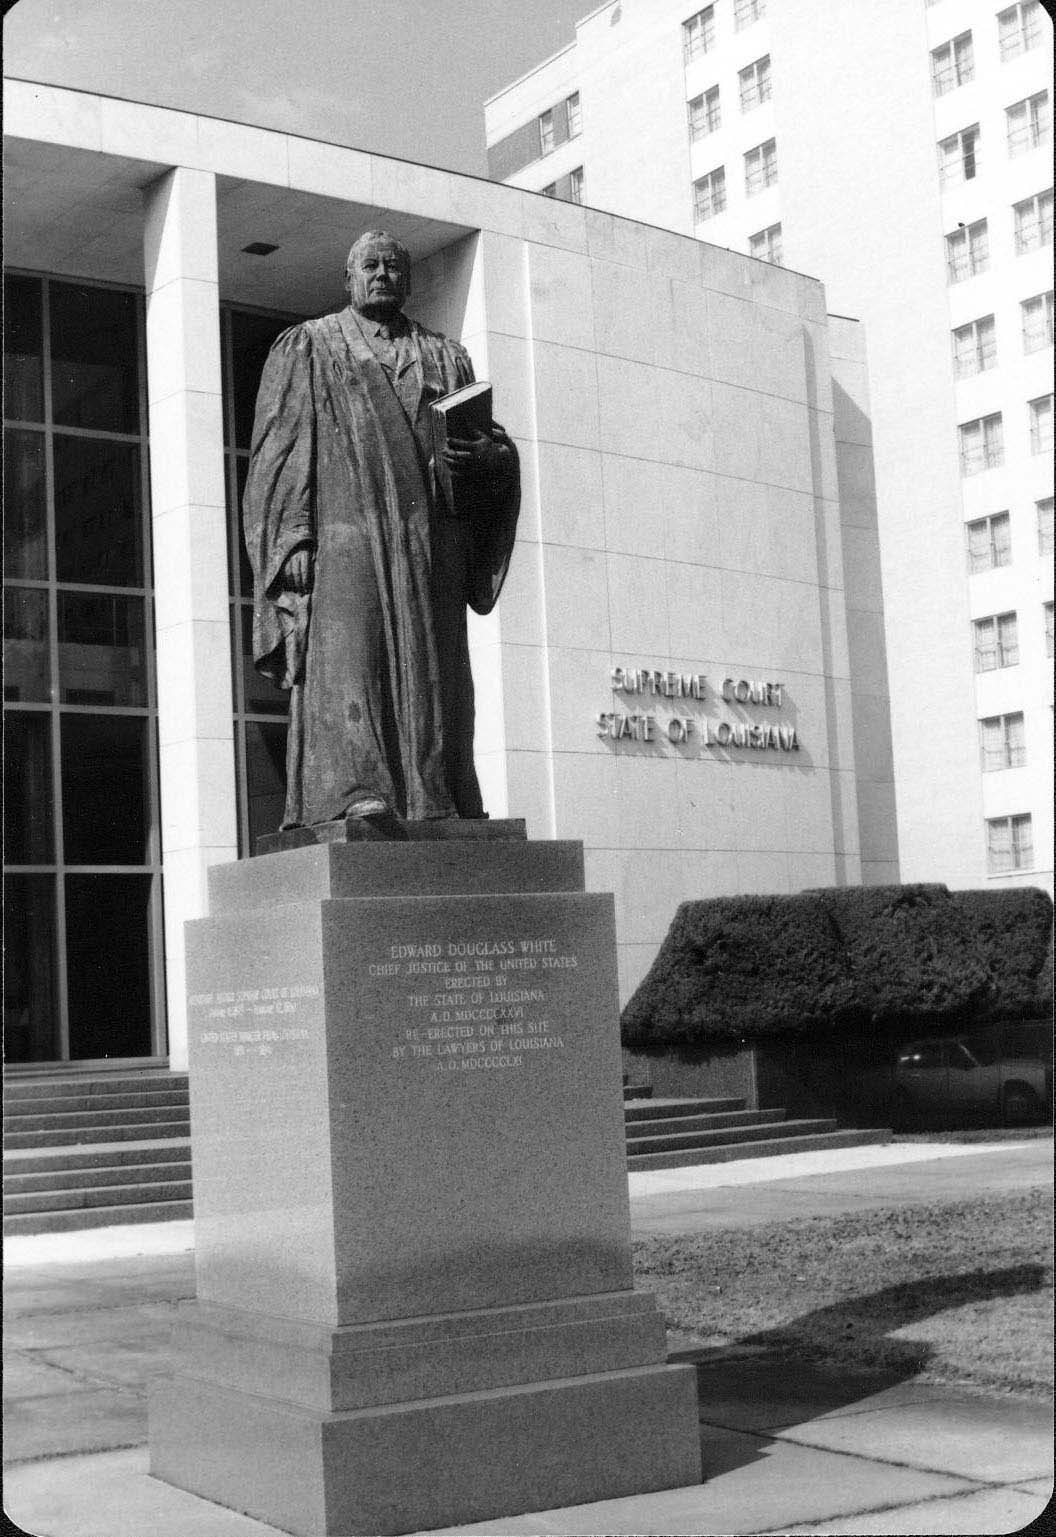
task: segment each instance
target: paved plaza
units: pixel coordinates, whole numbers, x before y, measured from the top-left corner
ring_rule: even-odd
[[[698,1366],[704,1482],[700,1485],[559,1510],[531,1512],[444,1530],[491,1534],[748,1533],[1004,1533],[1020,1530],[1042,1512],[1052,1493],[1052,1407],[1014,1397],[992,1398],[895,1374],[837,1372],[771,1360],[737,1348],[680,1352]],[[20,1527],[40,1537],[266,1537],[275,1529],[151,1479],[147,1472],[145,1389],[151,1377],[167,1369],[169,1328],[175,1303],[195,1293],[191,1223],[9,1240],[5,1268],[5,1511]],[[690,1230],[1038,1187],[1052,1182],[1052,1142],[1045,1140],[985,1146],[906,1144],[630,1176],[634,1233]]]

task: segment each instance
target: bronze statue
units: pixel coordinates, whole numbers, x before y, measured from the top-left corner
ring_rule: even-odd
[[[501,426],[450,441],[443,455],[460,492],[458,517],[444,500],[433,457],[429,403],[473,381],[472,364],[463,346],[402,315],[410,287],[410,254],[389,234],[370,230],[352,245],[346,271],[347,308],[287,329],[273,344],[260,384],[243,510],[246,543],[255,578],[253,649],[257,670],[291,692],[284,829],[352,816],[381,836],[400,836],[403,820],[485,816],[473,760],[474,701],[467,642],[467,605],[485,615],[498,599],[512,553],[519,502],[519,467],[515,448]]]

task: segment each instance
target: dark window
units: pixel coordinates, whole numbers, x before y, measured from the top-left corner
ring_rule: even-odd
[[[253,577],[242,534],[241,506],[246,480],[252,422],[262,369],[273,339],[298,319],[288,314],[264,314],[227,308],[223,312],[226,485],[229,544],[229,590],[231,598],[231,632],[240,854],[250,854],[258,836],[279,829],[285,807],[285,749],[289,695],[258,675],[252,661],[252,613]]]
[[[40,281],[29,277],[10,276],[4,278],[4,416],[10,420],[43,422],[42,302]]]
[[[69,1013],[69,1055],[72,1060],[143,1056],[150,1053],[152,917],[151,889],[153,877],[126,875],[71,875],[66,878],[66,936]]]
[[[138,445],[58,434],[54,438],[54,465],[57,579],[61,582],[115,586],[144,586],[140,455]]]
[[[246,721],[245,726],[245,777],[248,824],[249,850],[253,848],[257,837],[277,830],[281,825],[285,803],[285,782],[286,724]]]
[[[236,449],[250,449],[256,399],[262,371],[273,341],[292,323],[289,317],[262,315],[236,310],[231,312],[232,365],[232,390]]]
[[[147,703],[144,609],[143,600],[108,593],[58,592],[59,689],[61,702],[87,705],[140,706]]]
[[[4,880],[4,1054],[10,1064],[53,1060],[61,1056],[56,992],[55,879],[50,875],[7,875]]]
[[[6,587],[4,593],[4,702],[48,702],[51,697],[49,629],[48,622],[48,595],[46,589],[36,588]]]
[[[139,432],[139,399],[135,296],[128,292],[57,283],[50,284],[50,324],[53,416],[55,424],[133,434]]]
[[[226,477],[228,526],[234,558],[229,558],[229,590],[232,596],[236,595],[234,580],[237,573],[241,595],[249,599],[253,594],[253,576],[243,537],[241,510],[248,470],[248,459],[246,455],[239,454],[234,457],[235,486],[233,503],[230,472]]]
[[[18,712],[5,712],[4,729],[4,747],[6,778],[4,805],[5,862],[11,865],[49,864],[53,861],[50,712]]]
[[[47,577],[45,442],[43,433],[9,429],[4,434],[4,566],[6,579],[23,578],[44,581]]]
[[[144,864],[148,856],[147,721],[140,716],[63,714],[61,722],[61,746],[63,825],[66,863],[71,865]]]
[[[160,850],[151,614],[151,570],[146,500],[141,297],[130,291],[10,274],[5,280],[5,407],[10,419],[40,422],[39,428],[9,427],[5,433],[4,729],[6,945],[5,1019],[9,1060],[23,1062],[144,1055],[163,1051]]]
[[[238,654],[241,661],[244,696],[244,711],[248,714],[286,715],[290,696],[258,673],[253,665],[252,648],[252,626],[253,612],[250,606],[241,604],[241,644]]]

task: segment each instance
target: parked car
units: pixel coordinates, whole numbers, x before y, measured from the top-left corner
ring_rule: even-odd
[[[1005,1125],[1031,1124],[1052,1113],[1053,1039],[1048,1023],[1026,1022],[916,1040],[901,1048],[893,1069],[893,1115],[897,1125],[922,1120],[962,1121],[998,1118]]]

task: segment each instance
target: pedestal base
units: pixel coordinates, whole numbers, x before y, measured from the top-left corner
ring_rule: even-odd
[[[688,1366],[655,1366],[333,1414],[177,1378],[156,1388],[151,1403],[151,1474],[302,1537],[377,1537],[697,1483],[700,1477],[695,1372]]]
[[[303,1537],[400,1533],[698,1482],[700,1469],[694,1371],[666,1365],[664,1325],[652,1298],[632,1289],[612,898],[584,891],[579,847],[498,837],[324,843],[270,854],[210,872],[211,917],[188,925],[187,964],[197,1303],[179,1311],[175,1377],[151,1393],[151,1470],[157,1477]]]

